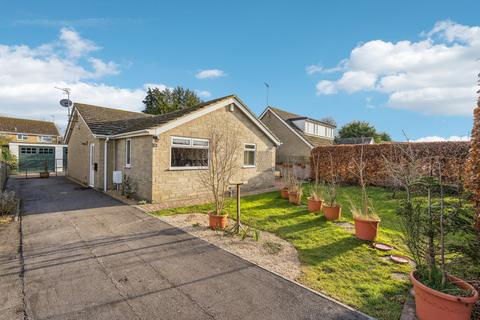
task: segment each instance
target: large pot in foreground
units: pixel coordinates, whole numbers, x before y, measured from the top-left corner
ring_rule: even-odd
[[[370,219],[359,217],[354,217],[355,229],[355,234],[357,238],[361,240],[372,241],[377,237],[378,229],[378,228],[380,221],[379,219]]]
[[[210,229],[215,230],[220,229],[224,229],[227,227],[228,223],[228,216],[227,214],[221,215],[216,215],[212,213],[210,213],[208,214],[209,218],[209,225]]]
[[[450,281],[460,288],[473,292],[473,295],[469,297],[454,296],[437,291],[426,286],[420,282],[415,277],[415,273],[413,270],[410,274],[410,279],[413,285],[415,293],[416,315],[419,320],[469,320],[471,315],[473,306],[478,299],[478,293],[473,286],[458,278],[452,276],[448,276]]]
[[[309,212],[313,212],[313,213],[321,211],[323,201],[321,200],[310,198],[308,198],[307,204],[308,210]]]
[[[334,221],[340,219],[341,215],[341,206],[329,206],[323,205],[322,209],[324,214],[325,218],[330,221]]]

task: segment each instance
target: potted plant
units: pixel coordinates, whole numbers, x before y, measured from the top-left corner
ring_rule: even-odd
[[[239,135],[237,127],[233,124],[229,123],[225,123],[220,126],[211,126],[209,130],[209,150],[208,169],[204,170],[200,172],[200,179],[214,205],[213,211],[208,212],[209,220],[209,227],[214,230],[219,229],[225,229],[228,224],[228,213],[224,210],[227,202],[229,189],[233,178],[240,167],[238,157],[240,146]]]
[[[313,213],[316,212],[320,212],[322,208],[323,200],[323,191],[321,187],[317,184],[315,183],[314,185],[310,186],[310,190],[308,200],[307,198],[307,203],[308,211]]]
[[[425,159],[419,159],[409,144],[407,147],[397,146],[400,151],[399,161],[394,162],[385,159],[389,173],[403,189],[405,197],[397,210],[403,231],[403,239],[417,267],[410,274],[410,279],[413,285],[415,294],[416,314],[419,319],[431,319],[440,320],[447,319],[466,320],[470,319],[473,307],[478,298],[478,291],[465,281],[447,272],[447,268],[459,270],[458,266],[464,264],[468,266],[478,260],[478,247],[472,239],[480,240],[472,222],[467,218],[473,216],[472,209],[465,205],[462,178],[458,178],[458,186],[454,187],[450,185],[448,197],[445,196],[442,174],[442,162],[438,159],[431,159],[429,164],[425,166]],[[461,238],[460,245],[451,240],[457,237]],[[469,261],[468,255],[477,257]]]
[[[281,173],[282,188],[280,190],[280,197],[283,199],[288,199],[289,197],[289,180],[290,170],[287,168],[282,168]]]
[[[341,206],[336,202],[337,196],[337,180],[333,166],[333,158],[330,152],[330,179],[327,186],[326,190],[325,199],[322,206],[322,210],[326,219],[332,221],[340,219],[341,215]]]
[[[302,184],[302,183],[292,172],[290,180],[288,193],[289,195],[289,202],[296,205],[300,205],[301,203],[301,198],[303,193]]]
[[[310,185],[309,196],[307,200],[307,205],[309,212],[317,212],[321,211],[322,207],[323,199],[323,182],[320,186],[319,181],[319,162],[318,155],[316,161],[314,161],[313,166],[314,167],[315,179],[314,184]]]
[[[40,178],[49,178],[49,173],[47,160],[45,160],[44,163],[44,171],[42,172],[40,172]]]
[[[364,147],[362,143],[360,150],[360,154],[359,161],[353,158],[354,167],[355,167],[361,189],[361,205],[358,209],[351,200],[351,209],[354,221],[356,237],[361,240],[372,241],[377,237],[379,224],[380,224],[380,218],[375,214],[368,197],[366,188],[365,169],[367,164],[364,160]]]
[[[416,269],[410,273],[410,279],[414,287],[417,318],[422,319],[451,319],[466,320],[470,319],[472,309],[478,298],[478,293],[473,286],[465,281],[447,273],[447,256],[455,257],[454,253],[448,254],[446,239],[449,231],[458,233],[459,220],[463,219],[460,212],[467,210],[464,206],[459,194],[450,195],[447,202],[444,192],[444,184],[442,180],[441,162],[439,161],[433,166],[437,167],[437,176],[433,175],[434,170],[431,169],[429,175],[421,177],[416,182],[417,189],[420,190],[422,199],[418,200],[411,194],[403,201],[399,211],[404,229],[404,233],[407,246],[416,264]]]

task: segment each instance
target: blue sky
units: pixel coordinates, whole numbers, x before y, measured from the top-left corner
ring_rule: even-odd
[[[131,1],[127,2],[99,1],[21,1],[0,1],[0,113],[34,118],[53,119],[63,127],[65,112],[57,104],[62,95],[53,86],[68,86],[73,89],[73,100],[141,111],[141,100],[146,84],[171,87],[179,85],[199,91],[205,100],[233,93],[238,94],[258,115],[265,107],[266,102],[264,81],[270,84],[270,104],[318,119],[331,115],[341,125],[353,120],[366,120],[401,141],[403,129],[411,139],[470,135],[475,97],[476,74],[480,71],[480,32],[478,16],[480,1],[439,2],[435,1],[275,1]]]

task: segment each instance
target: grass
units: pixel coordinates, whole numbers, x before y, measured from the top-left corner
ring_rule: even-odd
[[[279,197],[279,191],[242,197],[242,222],[254,228],[271,232],[292,243],[297,249],[302,266],[302,274],[298,281],[311,288],[326,294],[344,303],[352,306],[371,316],[381,319],[398,319],[408,293],[409,283],[391,275],[394,273],[409,273],[410,266],[396,264],[384,258],[391,254],[375,250],[367,243],[356,239],[354,235],[343,228],[327,220],[321,215],[308,214],[306,206],[294,206]],[[378,241],[388,243],[405,252],[401,240],[398,219],[394,214],[399,200],[392,199],[392,192],[382,188],[370,187],[368,193],[375,206],[376,213],[381,219]],[[342,204],[342,221],[353,222],[352,215],[349,209],[350,200],[360,201],[360,187],[339,187],[338,194],[338,203]],[[154,215],[167,215],[197,212],[208,212],[212,205],[198,205],[194,206],[158,211]],[[235,203],[231,203],[228,209],[233,219],[235,215]],[[308,196],[308,186],[304,187],[303,204]]]

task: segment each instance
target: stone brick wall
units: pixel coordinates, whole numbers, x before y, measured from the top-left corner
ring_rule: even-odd
[[[75,124],[73,127],[68,146],[68,167],[67,176],[83,184],[88,185],[89,173],[89,144],[95,143],[97,158],[99,154],[98,149],[98,144],[89,129],[83,121],[76,116],[73,120]],[[99,178],[95,177],[95,182],[97,182]]]
[[[248,181],[248,185],[241,188],[245,190],[274,186],[275,145],[237,108],[232,113],[226,108],[222,108],[164,133],[160,135],[153,150],[153,182],[152,201],[157,202],[193,199],[200,197],[206,197],[207,194],[201,183],[199,170],[170,170],[170,152],[171,136],[177,136],[195,138],[208,138],[208,134],[211,127],[220,123],[231,122],[238,124],[239,136],[241,143],[255,143],[257,150],[256,168],[240,168],[235,180]],[[239,152],[239,166],[243,165],[243,146]]]
[[[136,191],[136,198],[152,201],[152,154],[154,146],[152,136],[141,136],[129,138],[131,142],[131,163],[130,168],[126,166],[126,139],[121,139],[115,140],[114,165],[110,172],[114,170],[121,171],[130,178]],[[109,181],[110,187],[112,184],[112,174],[110,174]]]
[[[310,161],[311,148],[301,139],[288,128],[274,115],[270,112],[267,112],[261,120],[279,139],[283,144],[277,148],[276,155],[276,163],[295,163],[308,164]]]

